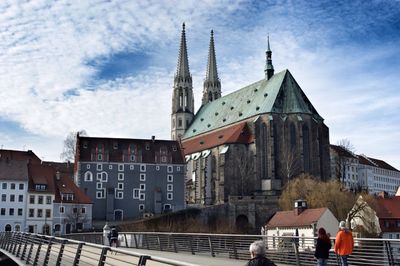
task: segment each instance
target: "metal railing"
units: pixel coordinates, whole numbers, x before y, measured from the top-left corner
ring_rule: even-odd
[[[185,266],[196,265],[160,257],[143,254],[117,248],[112,248],[108,246],[63,238],[18,232],[0,232],[0,251],[8,255],[18,262],[31,265],[91,265],[105,266],[108,265],[136,265],[143,266],[149,261],[158,262],[158,265],[176,265]]]
[[[262,240],[266,243],[266,256],[277,264],[296,265],[316,265],[314,257],[316,238],[299,237],[289,236],[281,236],[239,235],[215,234],[175,233],[131,232],[120,232],[119,237],[120,247],[165,251],[181,253],[197,254],[235,259],[249,260],[249,246],[253,241]],[[400,265],[400,239],[358,238],[354,238],[355,243],[353,252],[349,259],[351,265],[373,266],[382,265]],[[92,242],[100,244],[104,244],[104,239],[101,233],[82,233],[80,234],[71,234],[66,237],[83,241]],[[334,239],[332,237],[332,247],[329,258],[328,265],[340,265],[339,259],[333,251]]]

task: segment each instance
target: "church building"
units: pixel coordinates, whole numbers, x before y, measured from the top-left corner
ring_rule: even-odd
[[[265,78],[250,84],[225,96],[221,96],[221,83],[218,75],[213,30],[211,34],[206,75],[203,85],[203,94],[200,109],[195,114],[193,91],[186,41],[185,25],[183,25],[177,69],[174,79],[172,102],[171,129],[171,139],[180,141],[187,165],[186,188],[186,199],[189,204],[213,205],[229,202],[231,197],[258,196],[276,196],[280,194],[285,184],[291,179],[304,172],[326,181],[330,176],[329,129],[324,123],[324,119],[320,116],[294,78],[288,69],[275,73],[272,61],[272,53],[268,39],[266,55]]]

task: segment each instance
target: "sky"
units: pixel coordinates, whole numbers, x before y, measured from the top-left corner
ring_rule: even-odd
[[[32,149],[42,160],[60,161],[64,138],[71,132],[85,130],[89,136],[150,139],[153,135],[158,139],[170,139],[170,122],[173,79],[176,68],[182,24],[185,21],[190,70],[192,74],[196,109],[200,106],[203,81],[205,77],[210,31],[214,30],[216,55],[223,96],[263,78],[268,34],[270,39],[275,74],[288,68],[330,129],[330,142],[334,144],[343,139],[350,140],[357,153],[384,160],[400,170],[400,52],[400,0],[340,1],[325,0],[273,1],[207,0],[166,1],[98,0],[89,1],[1,0],[0,8],[0,148],[22,150]]]

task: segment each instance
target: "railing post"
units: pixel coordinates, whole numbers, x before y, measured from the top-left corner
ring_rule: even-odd
[[[61,264],[61,262],[65,246],[65,245],[67,241],[68,240],[63,239],[65,240],[62,240],[61,245],[60,247],[58,257],[57,255],[56,266],[62,265]]]
[[[51,248],[53,243],[52,243],[54,239],[52,236],[51,238],[49,238],[47,250],[45,256],[43,265],[46,266],[48,265],[49,259]]]
[[[174,250],[175,253],[178,253],[177,246],[175,240],[175,236],[174,235],[170,235],[170,236],[172,239]]]
[[[130,247],[128,245],[126,233],[124,233],[123,236],[124,236],[125,246],[126,248]]]
[[[157,234],[157,239],[159,246],[159,250],[162,251],[163,251],[162,248],[161,242],[160,235]]]
[[[299,266],[300,266],[300,262],[299,253],[298,246],[295,240],[296,239],[292,239],[294,240],[292,243],[293,246],[296,259],[296,265]]]
[[[82,251],[82,246],[85,244],[82,242],[81,241],[78,245],[76,253],[74,260],[73,265],[79,265],[80,256]]]
[[[141,256],[140,256],[138,264],[138,266],[144,266],[146,265],[147,259],[149,259],[152,257],[145,255]]]
[[[35,258],[32,265],[36,266],[38,263],[39,258],[42,244],[43,240],[43,239],[41,236],[40,239],[37,249],[36,253]]]
[[[238,259],[238,256],[236,246],[235,238],[233,236],[232,239],[232,247],[235,260],[236,259]]]
[[[108,247],[103,247],[100,255],[98,266],[103,266],[105,265],[106,257],[107,253],[110,248]]]
[[[21,256],[21,260],[24,260],[25,256],[28,243],[31,236],[29,234],[25,234],[24,248],[23,249]]]
[[[30,262],[30,261],[32,254],[34,244],[35,238],[35,236],[31,235],[30,234],[31,238],[31,243],[27,257],[26,264],[29,264]]]
[[[5,248],[8,252],[10,248],[10,247],[12,244],[12,233],[10,232],[6,232],[6,242],[7,240]]]
[[[192,255],[196,255],[195,254],[193,247],[193,243],[192,238],[193,240],[192,236],[189,236],[188,239],[189,245]]]
[[[215,254],[212,243],[211,236],[208,236],[208,239],[210,251],[212,257],[215,257]]]
[[[395,265],[394,262],[393,254],[390,241],[384,241],[384,245],[385,247],[388,260],[389,266],[391,266]]]
[[[139,248],[138,245],[136,237],[136,234],[133,234],[134,239],[135,243],[135,248]]]
[[[20,236],[20,242],[17,250],[15,255],[17,256],[15,257],[19,257],[20,255],[21,248],[24,243],[23,242],[23,241],[26,237],[27,236],[23,233],[21,233]]]
[[[146,246],[148,250],[149,248],[149,244],[147,234],[142,235],[145,236],[146,242]]]

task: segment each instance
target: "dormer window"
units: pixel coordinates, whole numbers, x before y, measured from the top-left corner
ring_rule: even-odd
[[[38,191],[46,191],[47,189],[47,185],[45,184],[35,184],[35,190]]]
[[[61,196],[62,201],[73,201],[74,199],[74,194],[72,193],[62,193]]]

